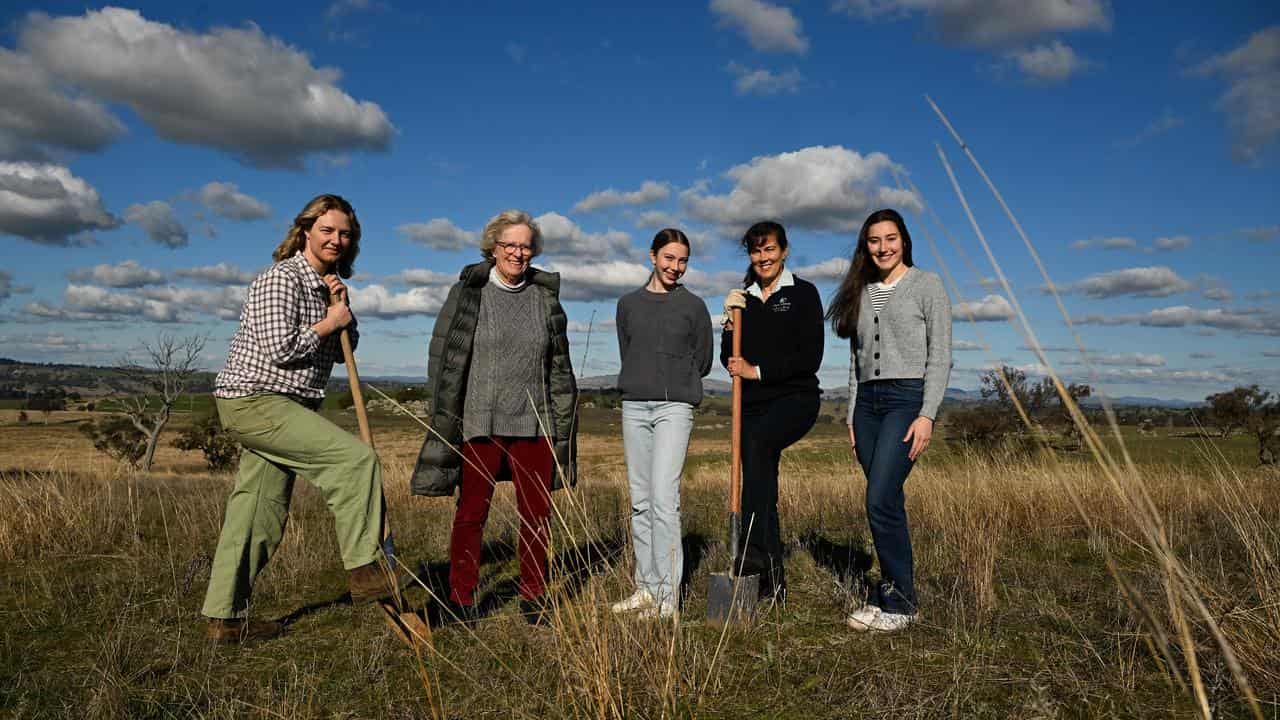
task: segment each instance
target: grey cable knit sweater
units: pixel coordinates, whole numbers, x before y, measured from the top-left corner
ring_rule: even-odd
[[[550,422],[547,368],[548,325],[540,298],[526,285],[514,291],[501,288],[492,280],[483,287],[464,402],[463,421],[464,440],[488,436],[533,437],[543,436]]]
[[[951,310],[949,298],[941,280],[936,274],[912,267],[900,278],[892,295],[878,314],[873,311],[869,292],[864,289],[860,307],[856,336],[851,339],[851,356],[849,382],[849,408],[847,423],[851,424],[859,382],[894,379],[924,379],[924,395],[920,415],[934,420],[948,384],[951,366]]]

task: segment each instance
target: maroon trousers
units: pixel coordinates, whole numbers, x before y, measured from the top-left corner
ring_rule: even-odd
[[[450,600],[458,604],[471,605],[475,604],[474,591],[478,583],[483,531],[489,512],[496,478],[504,468],[508,470],[514,485],[520,525],[518,547],[521,597],[532,600],[542,596],[545,590],[549,532],[550,494],[553,466],[553,454],[547,438],[488,437],[465,441],[462,447],[463,464],[458,504],[452,528],[450,551]]]

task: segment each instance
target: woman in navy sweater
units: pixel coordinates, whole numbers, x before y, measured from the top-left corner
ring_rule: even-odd
[[[743,236],[742,244],[750,259],[743,290],[731,290],[725,301],[726,316],[735,307],[743,310],[742,358],[732,358],[733,326],[727,318],[722,339],[721,361],[732,376],[743,378],[742,459],[742,557],[733,559],[743,574],[761,574],[761,598],[785,599],[783,552],[778,514],[778,469],[782,451],[802,438],[813,427],[819,411],[820,392],[817,373],[822,361],[824,341],[823,309],[817,288],[784,268],[789,249],[785,229],[778,222],[766,221],[754,224]]]

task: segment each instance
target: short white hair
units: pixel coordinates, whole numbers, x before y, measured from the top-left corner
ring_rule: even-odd
[[[480,243],[481,254],[487,260],[493,260],[496,243],[503,232],[510,227],[521,225],[527,226],[531,230],[532,256],[540,255],[543,245],[541,232],[539,226],[530,214],[524,211],[516,209],[508,209],[498,214],[488,221],[483,231]]]

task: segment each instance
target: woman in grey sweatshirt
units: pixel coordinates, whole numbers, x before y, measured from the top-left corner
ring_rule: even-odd
[[[611,607],[617,613],[638,611],[645,618],[673,618],[677,613],[682,560],[679,485],[692,425],[692,410],[702,399],[702,378],[709,373],[712,361],[712,328],[705,303],[678,282],[686,271],[690,252],[689,240],[681,230],[667,228],[656,234],[649,253],[654,269],[647,284],[620,299],[615,314],[621,361],[618,383],[623,399],[623,433],[632,507],[631,522],[635,558],[635,593]]]
[[[857,630],[895,631],[918,618],[913,573],[913,558],[905,508],[904,484],[915,461],[930,443],[935,417],[947,386],[951,363],[951,313],[949,299],[938,275],[913,268],[910,236],[901,215],[890,208],[872,213],[862,225],[851,265],[827,314],[838,337],[851,338],[849,431],[851,444],[867,479],[866,510],[882,578],[866,604],[851,613],[847,624]]]

